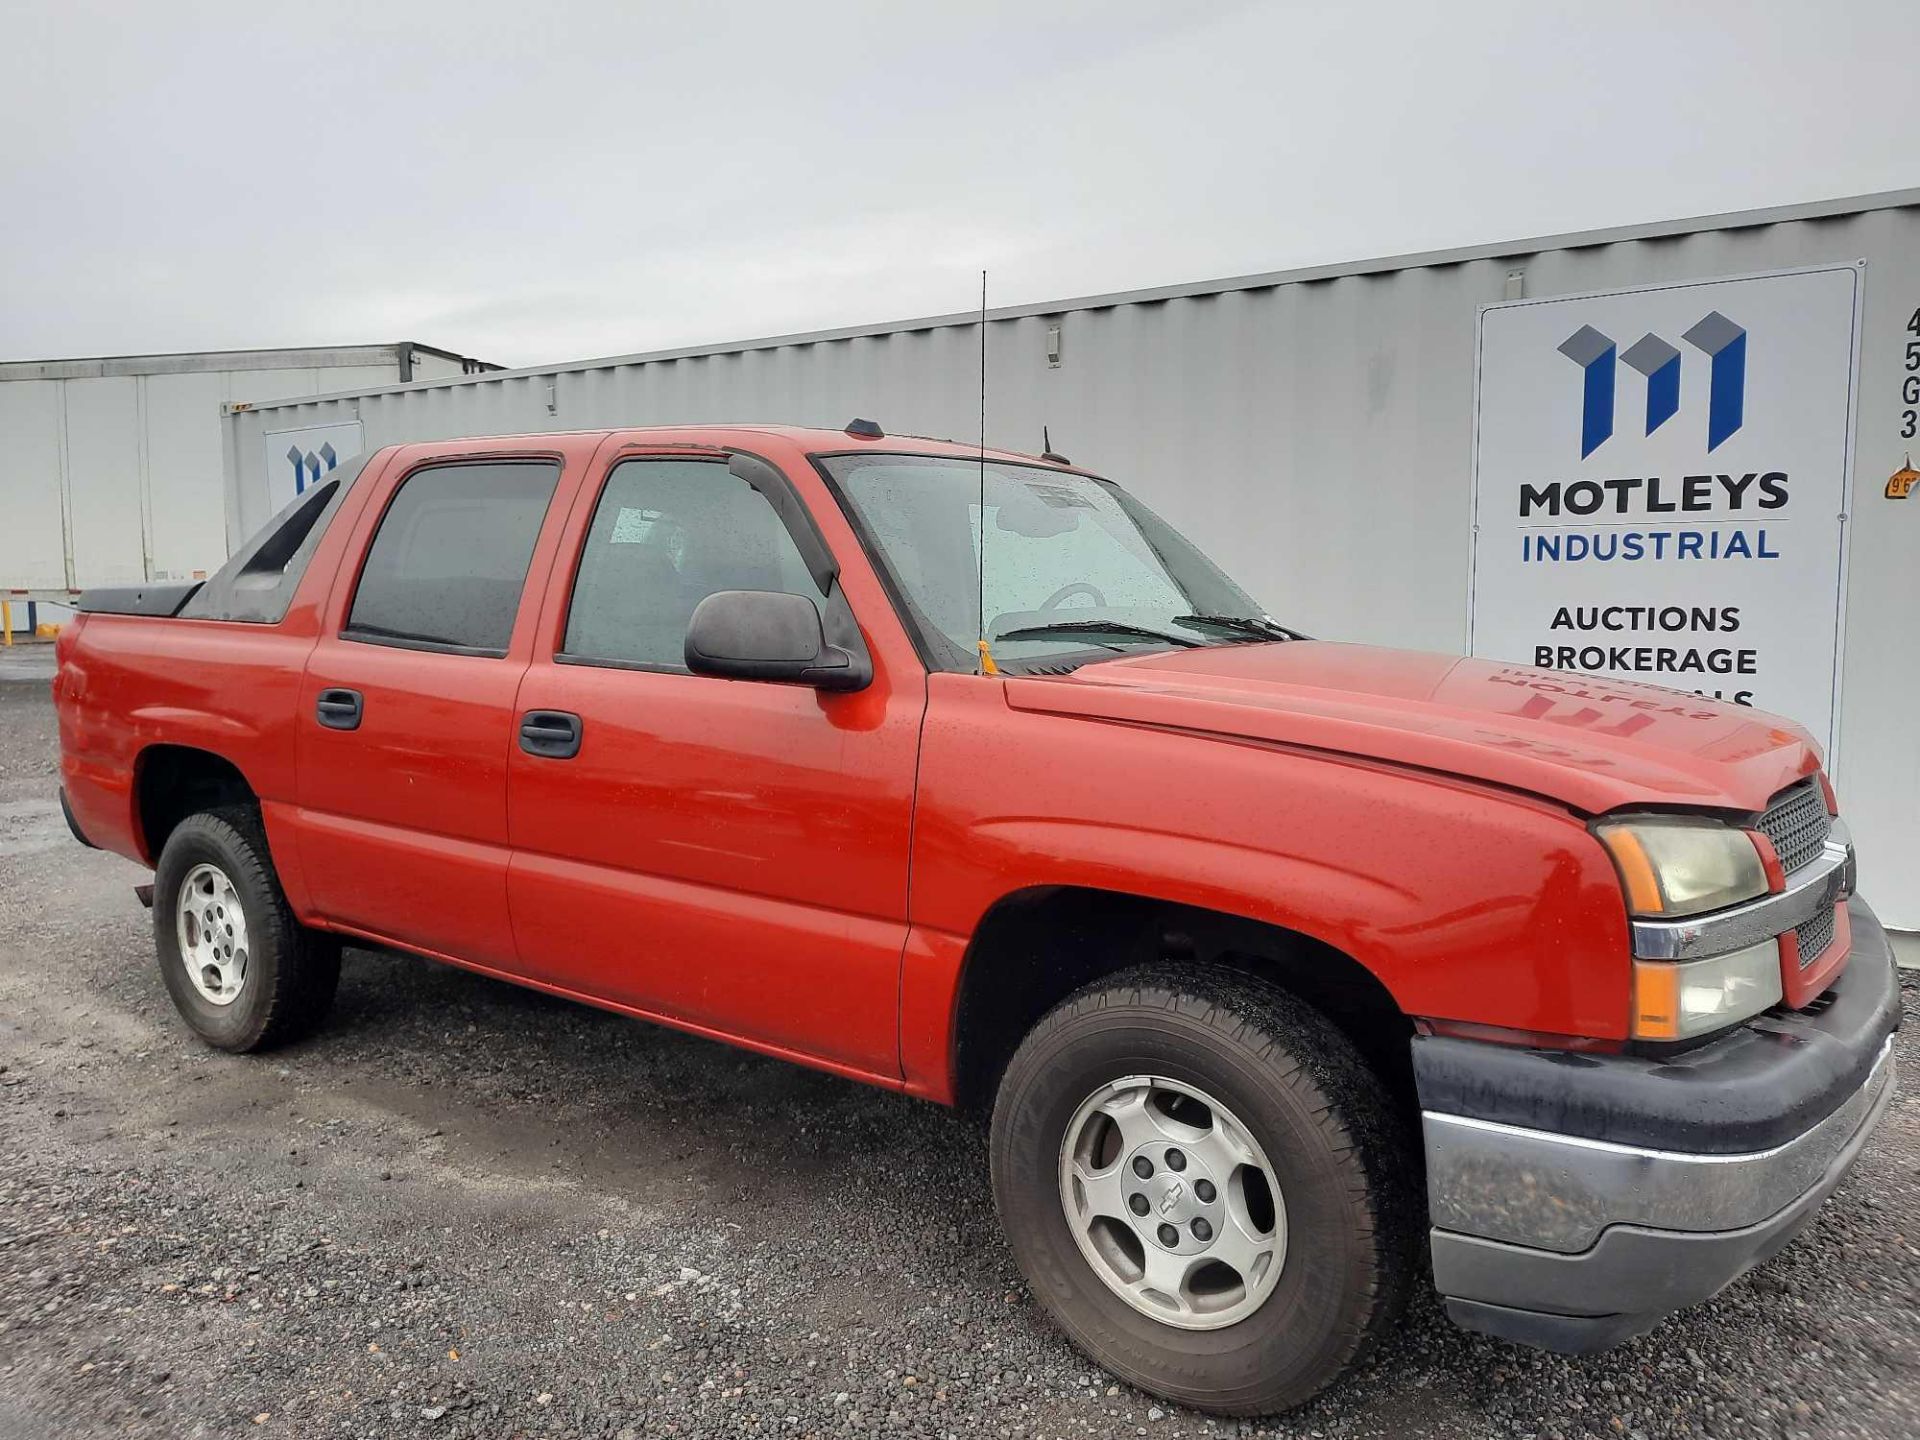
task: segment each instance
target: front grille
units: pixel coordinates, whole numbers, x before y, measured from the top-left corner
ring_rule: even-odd
[[[1789,874],[1820,856],[1831,825],[1822,790],[1816,777],[1810,777],[1777,795],[1761,818],[1758,827],[1773,845],[1783,868]]]
[[[1803,969],[1821,957],[1834,940],[1836,926],[1836,914],[1833,905],[1823,905],[1817,913],[1799,926],[1795,932],[1798,944],[1799,966]]]

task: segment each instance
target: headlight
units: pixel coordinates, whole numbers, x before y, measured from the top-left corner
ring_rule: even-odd
[[[1707,959],[1681,963],[1635,959],[1632,1032],[1633,1038],[1659,1041],[1682,1040],[1733,1025],[1781,1002],[1783,993],[1778,941],[1769,939],[1742,949]]]
[[[1757,849],[1744,831],[1706,820],[1642,818],[1600,824],[1595,832],[1610,854],[1620,875],[1630,913],[1642,918],[1675,918],[1695,915],[1766,895],[1770,886]]]

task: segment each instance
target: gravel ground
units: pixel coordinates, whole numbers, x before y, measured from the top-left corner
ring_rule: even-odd
[[[1393,1340],[1327,1397],[1283,1420],[1235,1426],[1158,1403],[1094,1370],[1038,1317],[997,1234],[979,1132],[945,1111],[409,958],[351,951],[332,1024],[314,1041],[261,1058],[225,1057],[198,1044],[175,1019],[153,968],[149,921],[130,891],[144,872],[69,842],[52,801],[54,731],[43,652],[0,658],[0,1437],[865,1435],[982,1436],[1912,1436],[1920,1394],[1920,1103],[1900,1096],[1852,1178],[1798,1243],[1712,1303],[1609,1355],[1577,1362],[1458,1333],[1425,1292]],[[1920,1075],[1920,1027],[1899,1042],[1907,1076]]]

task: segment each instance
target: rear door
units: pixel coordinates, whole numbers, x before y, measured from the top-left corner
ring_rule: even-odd
[[[527,665],[537,595],[563,509],[563,454],[499,453],[431,458],[394,467],[362,515],[350,556],[334,587],[295,715],[300,860],[316,913],[338,925],[385,940],[487,966],[511,969],[515,956],[507,899],[506,762],[513,744],[515,695]]]
[[[797,685],[696,676],[683,663],[687,623],[698,600],[718,590],[781,590],[824,603],[792,538],[766,497],[729,473],[724,454],[615,453],[590,475],[562,538],[536,647],[519,696],[524,734],[510,760],[511,902],[524,973],[545,982],[768,1048],[869,1075],[898,1076],[898,975],[906,930],[907,874],[914,776],[926,680],[903,635],[878,614],[885,601],[869,571],[841,577],[874,659],[875,681],[863,691],[833,695]],[[573,725],[573,748],[539,737]]]

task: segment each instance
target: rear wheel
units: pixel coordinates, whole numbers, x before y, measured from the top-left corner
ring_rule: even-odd
[[[1223,1414],[1267,1414],[1304,1402],[1340,1374],[1396,1314],[1411,1274],[1417,1210],[1403,1131],[1383,1087],[1332,1023],[1283,991],[1252,976],[1197,966],[1140,970],[1106,979],[1062,1003],[1036,1026],[1008,1066],[995,1107],[991,1147],[995,1196],[1010,1243],[1037,1297],[1074,1341],[1113,1373],[1155,1394]]]
[[[307,1033],[325,1017],[337,986],[341,950],[336,939],[298,925],[279,885],[257,817],[249,810],[229,809],[192,815],[172,830],[156,865],[153,911],[158,958],[163,980],[181,1017],[209,1044],[231,1051],[250,1051],[284,1043]]]

